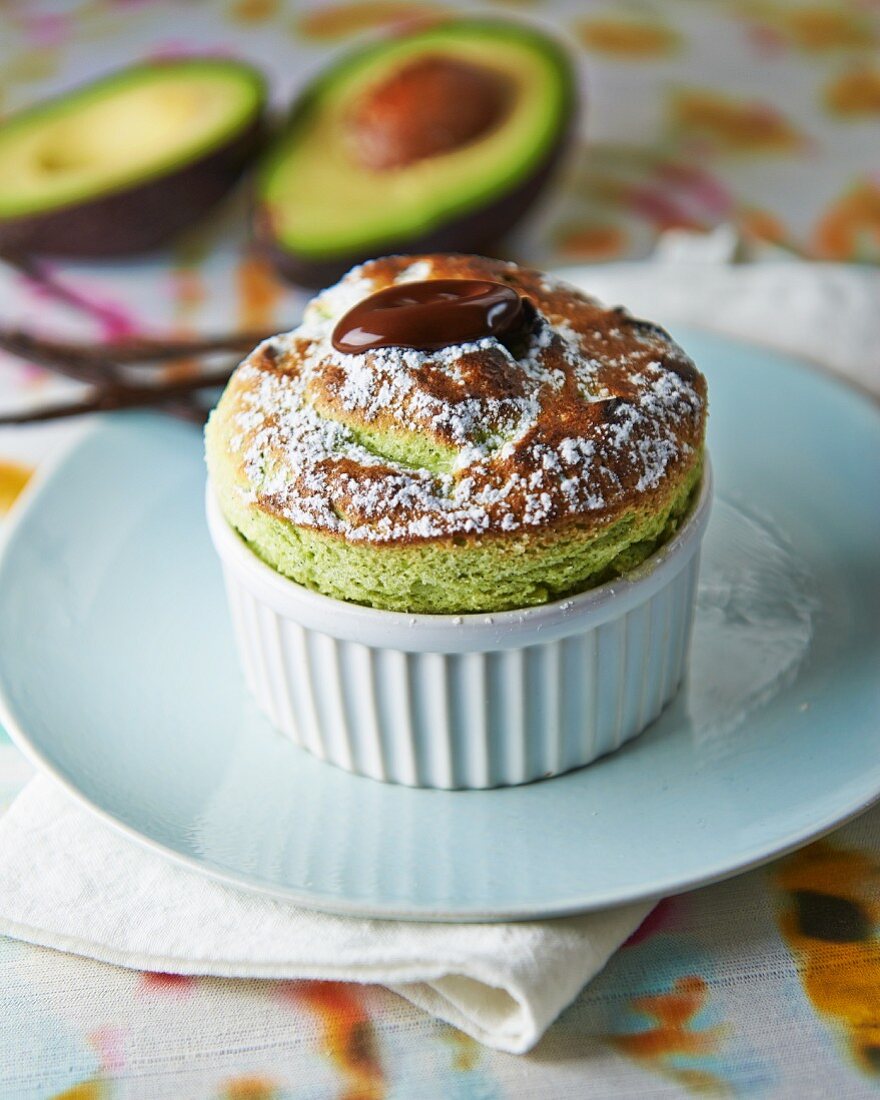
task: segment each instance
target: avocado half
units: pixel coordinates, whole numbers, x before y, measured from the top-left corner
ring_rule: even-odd
[[[343,58],[307,87],[294,106],[290,120],[258,172],[255,218],[258,236],[267,243],[282,274],[306,286],[326,286],[354,264],[381,253],[425,251],[488,251],[520,218],[538,196],[567,145],[575,113],[575,81],[569,56],[558,43],[533,28],[510,21],[454,20],[370,45]]]
[[[151,250],[189,225],[225,195],[260,148],[266,95],[262,74],[246,64],[228,59],[197,58],[138,64],[14,115],[0,124],[0,249],[9,253],[40,253],[83,258],[101,258]]]

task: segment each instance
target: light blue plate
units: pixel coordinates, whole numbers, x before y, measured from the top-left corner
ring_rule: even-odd
[[[7,725],[21,747],[87,806],[146,845],[224,880],[336,912],[428,919],[500,919],[560,915],[673,892],[732,874],[805,842],[859,811],[880,795],[880,415],[865,399],[780,356],[694,332],[679,338],[709,375],[712,409],[710,439],[719,492],[707,539],[689,683],[653,728],[629,747],[585,770],[526,787],[480,792],[418,791],[357,778],[319,762],[276,735],[247,698],[238,670],[220,577],[203,521],[201,440],[193,428],[146,415],[106,419],[29,494],[0,560],[0,679]]]

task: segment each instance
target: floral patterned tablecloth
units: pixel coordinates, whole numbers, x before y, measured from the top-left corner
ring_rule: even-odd
[[[137,973],[0,939],[0,1098],[174,1098],[386,1100],[679,1096],[695,1093],[775,1097],[860,1097],[880,1089],[880,809],[770,868],[663,903],[528,1057],[489,1052],[383,989],[326,983],[215,980]],[[880,21],[870,0],[737,0],[601,3],[549,1],[492,6],[552,24],[572,38],[584,75],[583,143],[564,186],[511,245],[512,253],[542,264],[644,255],[662,230],[732,223],[747,237],[803,256],[876,263],[880,256]],[[136,58],[217,51],[251,58],[269,71],[278,105],[326,58],[364,32],[452,5],[394,0],[286,5],[278,0],[225,0],[177,5],[147,0],[0,3],[0,112]],[[46,268],[40,280],[1,270],[2,320],[91,338],[291,324],[301,303],[247,246],[241,196],[167,255],[109,267],[78,265]],[[61,423],[0,432],[0,510],[7,510],[47,451],[74,428]],[[0,363],[0,403],[8,409],[71,390],[35,367],[5,358]],[[7,806],[31,773],[15,748],[0,735],[0,801]]]

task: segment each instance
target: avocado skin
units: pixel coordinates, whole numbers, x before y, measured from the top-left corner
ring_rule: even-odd
[[[116,192],[48,212],[0,221],[0,251],[10,254],[42,254],[81,259],[99,259],[147,252],[158,247],[203,216],[225,196],[263,146],[265,130],[262,118],[258,118],[234,139],[195,162],[163,177]]]
[[[296,285],[311,289],[321,289],[334,283],[353,266],[380,255],[398,253],[454,252],[479,254],[502,259],[498,246],[503,237],[518,224],[554,177],[567,154],[574,138],[578,113],[578,94],[575,73],[566,50],[562,56],[566,58],[565,104],[558,134],[542,159],[516,186],[480,206],[472,208],[424,233],[390,239],[370,248],[320,258],[301,255],[286,247],[276,238],[268,212],[263,206],[257,192],[252,215],[255,236],[263,251],[283,277]],[[302,91],[292,106],[285,130],[294,129],[302,113],[307,112],[324,83],[333,77],[338,62]],[[283,132],[277,140],[284,140]]]
[[[154,250],[190,226],[223,199],[265,147],[267,136],[265,91],[259,109],[248,126],[198,159],[160,177],[116,191],[47,211],[11,218],[0,218],[0,252],[11,256],[36,254],[75,259],[101,259],[145,253]]]

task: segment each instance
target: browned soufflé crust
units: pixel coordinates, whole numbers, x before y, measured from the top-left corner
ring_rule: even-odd
[[[597,532],[627,512],[655,508],[671,497],[701,466],[706,413],[706,382],[687,355],[657,326],[634,318],[621,308],[606,308],[563,282],[509,263],[472,256],[442,255],[384,257],[357,268],[310,304],[301,328],[262,344],[237,371],[216,415],[244,504],[291,524],[361,544],[460,543],[489,536],[546,535],[573,527]],[[506,283],[528,298],[536,310],[530,331],[508,349],[493,338],[431,352],[379,349],[358,356],[336,352],[329,340],[335,321],[362,298],[393,283],[434,278],[488,279]]]

